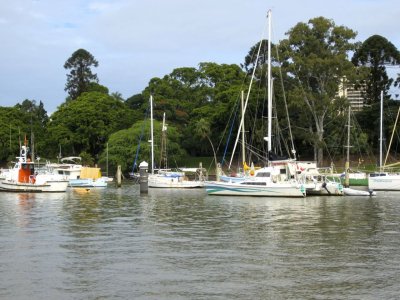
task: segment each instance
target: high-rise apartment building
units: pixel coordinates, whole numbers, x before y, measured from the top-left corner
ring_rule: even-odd
[[[366,102],[364,97],[363,96],[363,92],[365,88],[365,87],[362,86],[357,89],[356,90],[354,84],[344,83],[342,82],[339,86],[338,96],[347,98],[350,103],[351,107],[353,111],[360,111],[366,106]]]

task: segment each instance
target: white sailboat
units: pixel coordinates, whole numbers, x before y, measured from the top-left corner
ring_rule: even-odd
[[[213,195],[246,196],[281,197],[305,197],[305,191],[304,186],[300,184],[296,178],[297,174],[296,169],[296,165],[294,160],[270,160],[267,167],[261,168],[255,171],[253,176],[246,176],[241,182],[224,182],[218,181],[206,182],[205,186],[208,194]],[[267,15],[269,28],[268,47],[268,123],[268,136],[264,138],[268,145],[268,154],[270,154],[272,149],[271,141],[272,129],[272,95],[271,72],[271,11],[269,10]],[[243,126],[243,119],[242,117],[240,128]],[[244,109],[246,110],[247,100]]]
[[[368,179],[368,185],[369,189],[375,190],[390,191],[400,191],[400,173],[392,173],[384,171],[385,166],[382,164],[383,159],[382,155],[383,151],[382,152],[383,146],[383,92],[381,92],[380,121],[380,147],[379,168],[379,172],[370,173]],[[398,116],[397,114],[396,123],[393,130],[395,130],[397,122]],[[390,145],[388,150],[390,150]]]
[[[154,164],[154,136],[153,113],[153,98],[151,94],[150,99],[150,107],[151,129],[151,138],[149,142],[151,143],[151,172],[148,176],[148,188],[155,188],[182,189],[193,188],[202,188],[204,185],[204,181],[200,180],[188,180],[188,179],[183,171],[171,171],[166,164],[165,169],[159,169],[157,173],[155,173]],[[165,113],[164,113],[162,129],[163,137],[162,146],[165,146],[161,151],[161,155],[164,156],[165,160],[167,159],[166,146],[166,133],[167,127],[165,121]]]

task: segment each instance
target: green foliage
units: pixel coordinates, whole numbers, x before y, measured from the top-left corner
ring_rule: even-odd
[[[13,160],[19,153],[19,149],[20,143],[23,143],[25,137],[31,141],[33,133],[34,137],[35,153],[39,155],[43,155],[47,153],[45,145],[45,141],[47,134],[46,124],[48,120],[47,114],[41,101],[37,104],[35,100],[30,100],[26,99],[20,104],[18,104],[13,107],[0,107],[0,123],[5,125],[0,128],[0,161]]]
[[[92,73],[91,67],[97,67],[98,63],[94,56],[85,49],[77,49],[65,63],[63,68],[72,70],[67,75],[67,82],[65,88],[72,100],[76,99],[79,96],[84,92],[91,91],[94,87],[89,84],[98,82],[97,74]]]
[[[84,151],[80,153],[79,156],[80,157],[82,158],[82,165],[87,166],[93,167],[95,165],[92,155],[91,155],[88,153]]]
[[[151,146],[148,140],[150,140],[150,120],[136,122],[131,128],[120,130],[110,135],[108,142],[109,147],[108,154],[109,169],[111,173],[115,172],[119,164],[124,173],[132,171],[135,158],[138,147],[140,148],[138,153],[137,166],[144,160],[150,164],[151,156]],[[177,163],[184,157],[186,156],[186,152],[181,148],[180,144],[181,136],[174,126],[168,126],[167,133],[167,151],[170,168],[178,167]],[[156,165],[158,165],[160,159],[161,131],[162,123],[155,120],[154,123],[154,139],[155,151],[154,155]],[[100,163],[104,169],[106,162],[107,153],[104,149],[101,155]],[[141,135],[142,137],[140,142]]]
[[[196,153],[203,152],[203,150],[198,150],[198,143],[193,137],[193,132],[194,124],[202,118],[208,119],[213,130],[210,137],[214,144],[221,140],[229,119],[232,108],[240,96],[240,91],[243,87],[246,74],[236,65],[231,65],[211,63],[200,63],[198,68],[178,68],[162,78],[155,78],[151,79],[149,85],[145,90],[142,96],[137,95],[133,96],[127,100],[131,107],[144,109],[147,106],[146,101],[151,92],[154,97],[154,117],[160,119],[165,111],[168,123],[174,124],[183,135],[182,144],[188,153]],[[212,154],[210,147],[203,147],[210,154]]]
[[[356,114],[356,117],[359,125],[368,138],[367,142],[372,149],[379,149],[380,129],[380,103],[375,103],[370,106],[365,108],[361,111]],[[383,123],[383,133],[385,144],[389,142],[390,137],[392,133],[399,105],[398,101],[390,101],[386,99],[384,100]],[[398,135],[395,135],[397,142],[398,140]],[[398,147],[393,147],[392,151],[394,150]],[[383,152],[386,152],[385,148]]]
[[[49,143],[49,148],[53,149],[53,154],[57,153],[58,145],[60,145],[63,153],[68,153],[68,155],[76,155],[82,152],[88,152],[96,161],[99,154],[103,149],[109,135],[121,129],[129,127],[135,121],[133,112],[126,107],[125,103],[115,99],[107,94],[96,92],[84,93],[74,101],[67,102],[60,106],[58,110],[52,116],[48,128],[50,136]]]
[[[108,95],[109,93],[109,92],[108,88],[104,86],[99,84],[96,82],[89,82],[86,88],[85,92],[98,92],[103,93]],[[116,98],[119,100],[121,99]],[[115,98],[113,95],[112,96]]]
[[[393,82],[393,79],[389,78],[386,69],[385,65],[398,65],[400,61],[400,53],[394,45],[385,38],[379,35],[373,35],[359,45],[351,61],[357,66],[363,66],[368,67],[369,71],[366,77],[361,83],[366,85],[365,97],[368,101],[369,104],[380,101],[380,96],[382,90],[386,96]]]
[[[284,65],[285,71],[297,80],[297,86],[292,89],[289,94],[289,98],[293,101],[305,104],[311,116],[310,121],[313,122],[306,125],[310,128],[311,138],[314,142],[314,145],[318,151],[317,159],[320,164],[323,158],[323,154],[324,142],[323,142],[326,118],[334,112],[336,94],[338,90],[341,79],[345,76],[350,76],[355,70],[351,63],[347,58],[349,52],[355,49],[355,45],[349,41],[355,38],[356,34],[354,31],[343,26],[336,26],[332,20],[321,17],[309,20],[308,24],[303,23],[299,23],[288,32],[289,36],[287,40],[281,42],[281,46],[284,50],[283,55],[285,59]]]
[[[147,108],[148,104],[147,99],[146,100],[142,94],[137,94],[128,98],[125,102],[128,107],[135,110],[143,109],[143,114],[145,110],[145,109],[141,108],[145,105]]]

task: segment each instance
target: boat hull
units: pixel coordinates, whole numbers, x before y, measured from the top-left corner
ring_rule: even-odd
[[[257,186],[249,184],[242,184],[223,182],[206,182],[205,186],[206,190],[209,195],[239,196],[271,197],[305,197],[305,190],[303,186],[294,186],[289,184],[285,185],[267,186]]]
[[[148,187],[151,188],[165,188],[182,189],[199,188],[203,188],[205,183],[201,181],[197,181],[183,180],[179,178],[171,178],[157,177],[153,177],[149,176],[148,179]]]
[[[360,190],[349,188],[344,188],[344,194],[347,196],[376,196],[376,192],[372,191],[373,190],[366,191]]]
[[[319,183],[311,184],[305,184],[306,190],[306,194],[309,195],[322,195],[339,196],[343,196],[344,194],[343,188],[342,184],[334,182],[322,182],[324,183],[317,182]]]
[[[13,192],[66,192],[68,185],[68,181],[49,181],[43,184],[29,183],[22,183],[4,180],[0,182],[0,190],[4,191]]]
[[[368,188],[372,190],[393,191],[400,191],[400,174],[392,174],[394,175],[378,176],[372,177],[370,176],[368,180]]]
[[[69,186],[72,187],[107,187],[108,178],[107,180],[105,177],[100,177],[102,178],[94,179],[90,178],[86,179],[70,179],[69,182]]]

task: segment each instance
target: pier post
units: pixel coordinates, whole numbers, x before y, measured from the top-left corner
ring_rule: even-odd
[[[121,185],[122,179],[121,181],[122,176],[121,165],[118,165],[117,170],[116,179],[117,177],[117,187],[121,187]]]
[[[220,177],[222,173],[222,170],[221,165],[222,164],[218,163],[216,169],[216,181],[220,181]]]
[[[144,161],[140,163],[139,167],[140,177],[139,181],[140,189],[140,193],[148,193],[148,163]]]
[[[203,181],[205,180],[203,172],[203,168],[202,163],[201,161],[199,164],[199,181]]]

